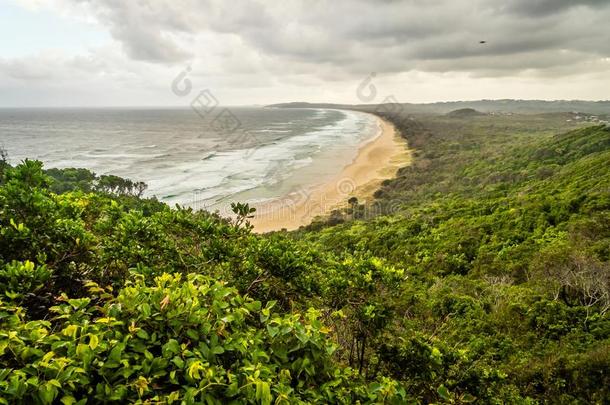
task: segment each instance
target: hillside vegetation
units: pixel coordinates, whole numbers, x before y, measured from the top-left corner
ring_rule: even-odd
[[[469,108],[484,112],[509,112],[523,114],[531,114],[577,112],[584,112],[606,116],[610,116],[610,100],[600,101],[570,100],[556,100],[552,101],[540,100],[528,100],[510,99],[488,100],[460,101],[438,102],[420,104],[408,103],[400,103],[393,97],[387,97],[385,107],[398,108],[403,112],[422,114],[445,114],[455,110]],[[289,102],[270,105],[267,107],[286,108],[334,108],[361,109],[363,105],[322,103]],[[377,109],[380,105],[369,105],[370,108]]]
[[[140,198],[144,185],[71,169],[44,171],[40,162],[26,161],[14,168],[0,163],[0,403],[251,403],[270,404],[317,403],[608,403],[610,392],[610,131],[604,126],[580,128],[561,114],[500,117],[480,116],[457,117],[379,113],[395,124],[414,150],[414,164],[399,171],[395,179],[384,182],[373,203],[357,204],[293,233],[253,234],[247,220],[254,213],[247,205],[235,204],[236,220],[222,219],[216,214],[169,207],[153,199]]]
[[[448,113],[447,112],[447,116],[454,117],[459,117],[463,118],[468,117],[473,117],[483,115],[485,114],[471,108],[464,108],[462,109],[454,110]]]

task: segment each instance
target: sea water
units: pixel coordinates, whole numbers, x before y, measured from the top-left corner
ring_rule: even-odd
[[[225,111],[232,121],[224,127],[191,109],[151,108],[56,109],[0,109],[0,145],[8,154],[10,163],[16,164],[26,158],[41,160],[47,168],[83,167],[100,174],[112,174],[149,184],[146,195],[168,203],[214,210],[235,201],[258,202],[280,197],[301,188],[321,183],[333,177],[355,158],[360,144],[374,137],[378,131],[376,118],[360,112],[326,109],[279,109],[256,107],[232,107]]]

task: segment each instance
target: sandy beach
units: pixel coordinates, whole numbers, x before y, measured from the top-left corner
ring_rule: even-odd
[[[310,223],[316,216],[327,215],[334,209],[347,205],[347,200],[352,197],[356,197],[360,203],[370,201],[374,192],[378,189],[382,181],[393,177],[399,168],[408,164],[411,159],[411,153],[404,138],[400,137],[392,124],[377,117],[379,128],[376,136],[360,145],[356,158],[337,175],[325,183],[311,186],[292,193],[282,198],[253,206],[258,210],[250,221],[254,227],[254,231],[260,233],[284,229],[293,230]]]

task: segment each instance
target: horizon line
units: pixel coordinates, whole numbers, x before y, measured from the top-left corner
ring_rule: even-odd
[[[127,109],[131,108],[138,109],[154,108],[171,109],[190,109],[191,105],[28,105],[18,106],[0,105],[0,109]],[[427,105],[477,102],[495,102],[502,101],[525,102],[579,102],[602,103],[610,103],[610,99],[525,99],[503,98],[493,98],[495,99],[449,100],[443,100],[428,102],[399,102],[396,104],[409,105]],[[297,104],[302,104],[321,105],[319,104],[346,106],[368,106],[388,104],[395,104],[393,103],[352,103],[330,102],[320,101],[316,102],[304,101],[286,101],[281,102],[254,104],[235,104],[219,105],[216,107],[225,108],[256,107],[265,107],[278,105]]]

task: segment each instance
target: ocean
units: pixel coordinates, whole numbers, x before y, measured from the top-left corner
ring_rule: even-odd
[[[41,160],[47,168],[83,167],[100,174],[112,174],[149,184],[145,196],[155,196],[166,203],[212,210],[220,209],[235,201],[255,203],[281,197],[302,188],[322,183],[338,173],[355,158],[360,144],[375,137],[378,131],[377,120],[372,116],[358,112],[327,109],[277,109],[257,107],[232,107],[221,110],[214,118],[202,115],[191,109],[149,108],[53,109],[0,109],[0,145],[8,154],[10,163],[17,163],[26,158]]]

